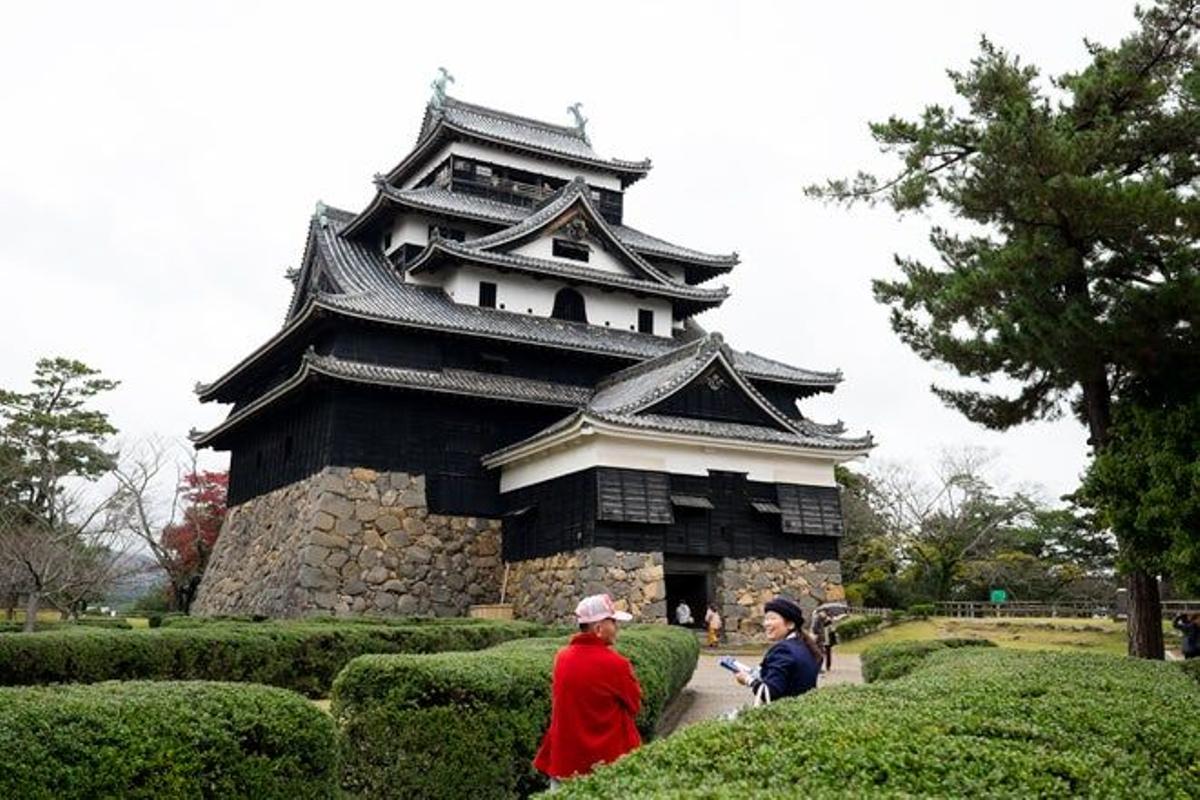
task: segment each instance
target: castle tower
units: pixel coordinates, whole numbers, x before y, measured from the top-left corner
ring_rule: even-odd
[[[375,178],[376,197],[358,214],[319,205],[310,223],[302,264],[288,275],[296,287],[281,330],[217,380],[197,388],[201,401],[233,404],[225,422],[193,437],[196,445],[231,452],[230,513],[195,604],[198,613],[258,613],[281,616],[315,613],[463,614],[471,603],[497,602],[502,588],[520,617],[561,621],[581,594],[609,590],[642,619],[661,619],[682,598],[696,610],[715,600],[735,627],[752,628],[762,599],[781,591],[810,604],[841,597],[837,544],[843,526],[833,466],[869,452],[871,441],[807,419],[799,408],[805,397],[835,390],[841,374],[803,369],[737,350],[696,323],[695,317],[727,300],[728,290],[711,282],[737,265],[737,255],[711,255],[665,241],[624,224],[624,191],[650,171],[650,162],[602,158],[593,150],[578,112],[576,126],[553,125],[437,95],[428,106],[416,145],[394,168]]]

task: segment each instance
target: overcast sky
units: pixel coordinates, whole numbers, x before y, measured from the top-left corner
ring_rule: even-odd
[[[825,207],[802,196],[804,184],[888,165],[869,138],[866,123],[953,99],[945,69],[966,67],[982,34],[1053,75],[1085,64],[1084,37],[1112,44],[1134,28],[1133,2],[1082,0],[973,2],[741,3],[457,3],[431,3],[9,3],[0,30],[0,264],[5,302],[0,317],[0,388],[25,389],[38,356],[76,356],[123,384],[101,404],[126,436],[177,436],[216,425],[228,409],[195,402],[193,383],[215,379],[279,328],[291,290],[282,273],[301,259],[309,216],[316,201],[357,211],[371,199],[371,175],[394,165],[412,146],[438,65],[456,76],[450,94],[468,101],[567,124],[566,105],[581,100],[596,151],[606,156],[654,159],[654,170],[626,194],[626,222],[653,235],[709,252],[739,251],[743,263],[727,278],[733,297],[698,320],[738,347],[808,368],[842,368],[846,379],[837,392],[801,407],[816,420],[843,419],[854,433],[870,429],[880,444],[871,459],[929,464],[941,448],[975,445],[996,451],[1000,471],[1013,483],[1039,483],[1051,497],[1073,489],[1086,458],[1085,430],[1073,420],[1028,425],[1004,434],[988,433],[940,405],[927,387],[955,376],[919,360],[890,332],[886,308],[872,302],[870,279],[894,275],[893,254],[927,255],[928,218],[897,219],[890,211]]]

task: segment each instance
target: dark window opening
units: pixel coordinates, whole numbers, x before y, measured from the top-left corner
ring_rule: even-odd
[[[654,334],[654,311],[645,309],[638,309],[638,332]]]
[[[383,239],[383,248],[385,252],[391,248],[392,240],[392,231],[393,230],[389,229],[384,232]]]
[[[428,235],[431,240],[434,236],[436,231],[441,238],[458,242],[462,242],[466,240],[465,230],[454,228],[434,225],[429,227]]]
[[[478,303],[480,307],[492,308],[496,308],[497,302],[497,286],[494,282],[481,281],[479,285],[479,298]]]
[[[555,239],[553,242],[553,256],[560,257],[585,262],[589,261],[590,253],[588,246],[582,244]]]
[[[575,289],[565,288],[556,292],[554,304],[551,316],[556,319],[578,322],[587,322],[585,303],[583,296]]]

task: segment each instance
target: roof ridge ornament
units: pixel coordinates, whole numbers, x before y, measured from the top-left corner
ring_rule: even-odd
[[[438,67],[439,74],[430,85],[433,90],[433,94],[430,103],[435,110],[440,111],[444,108],[445,102],[447,97],[446,92],[446,88],[449,83],[455,82],[455,78],[443,67]]]
[[[590,145],[591,143],[586,131],[586,126],[589,120],[584,116],[580,110],[584,104],[577,101],[566,109],[574,117],[575,123],[575,128],[577,133],[583,141]]]

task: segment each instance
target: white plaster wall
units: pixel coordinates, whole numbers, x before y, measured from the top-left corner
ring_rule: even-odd
[[[586,242],[591,248],[588,262],[554,256],[553,251],[553,235],[538,238],[513,250],[514,253],[531,257],[554,261],[576,266],[596,269],[626,276],[633,276],[633,271],[606,250],[601,242],[593,237],[587,237]]]
[[[549,317],[553,309],[555,293],[567,284],[550,279],[538,280],[528,276],[500,272],[482,267],[465,265],[454,268],[445,268],[433,273],[418,273],[412,276],[412,281],[428,285],[442,285],[454,301],[472,306],[478,304],[478,285],[481,280],[497,283],[497,309],[518,313]],[[626,292],[605,292],[595,287],[581,286],[576,288],[584,297],[589,325],[636,331],[638,310],[644,308],[654,311],[654,335],[671,336],[671,304],[667,301],[655,298],[637,298]]]
[[[502,493],[582,470],[599,466],[646,470],[707,477],[709,470],[745,472],[752,481],[825,486],[835,486],[834,465],[839,459],[834,458],[765,452],[751,444],[705,445],[617,438],[598,432],[575,440],[570,444],[503,467],[500,484]]]
[[[432,172],[451,154],[466,157],[567,180],[582,176],[589,185],[599,188],[622,191],[620,179],[615,176],[580,165],[570,165],[469,142],[452,142],[437,149],[413,175],[401,184],[401,188],[413,188]]]
[[[417,212],[400,212],[392,221],[392,241],[388,253],[392,252],[404,244],[412,244],[424,247],[429,241],[428,231],[430,226],[436,224],[446,227],[451,226],[463,230],[468,239],[477,238],[484,233],[483,228],[464,221],[450,222]]]

